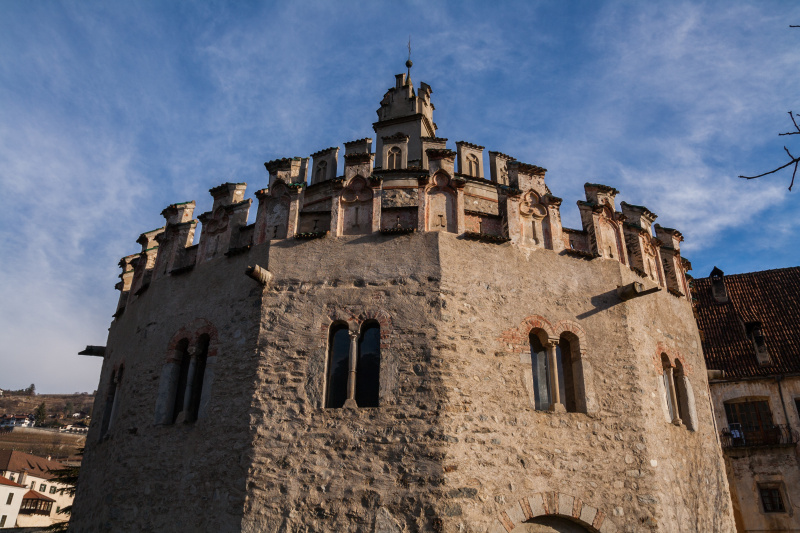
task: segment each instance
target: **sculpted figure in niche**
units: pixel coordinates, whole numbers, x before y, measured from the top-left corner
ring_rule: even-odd
[[[523,243],[548,248],[552,248],[551,241],[547,225],[548,210],[540,201],[540,197],[532,190],[530,190],[523,195],[520,205],[520,212],[522,223],[522,237]]]
[[[372,229],[372,210],[373,192],[364,178],[360,176],[356,176],[350,182],[346,188],[342,191],[341,200],[341,226],[343,235],[355,235],[371,233]]]
[[[449,187],[449,178],[443,174],[437,174],[433,179],[433,185],[428,191],[428,231],[442,231],[454,233],[457,231],[456,223],[455,202],[455,191]]]
[[[290,204],[289,191],[285,184],[281,181],[276,181],[271,188],[270,195],[266,209],[267,212],[264,230],[266,233],[265,240],[276,239],[282,239],[287,237],[287,230]]]

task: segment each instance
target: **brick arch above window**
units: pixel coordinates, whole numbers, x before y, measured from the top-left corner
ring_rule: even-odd
[[[559,336],[555,327],[545,318],[539,315],[530,315],[522,320],[518,326],[505,330],[498,339],[501,342],[512,347],[515,353],[525,353],[529,351],[529,336],[531,331],[536,330],[540,330],[544,331],[548,339],[557,342]]]
[[[180,328],[173,336],[167,346],[166,360],[169,362],[175,362],[180,341],[186,339],[188,342],[188,349],[192,351],[201,335],[208,335],[209,339],[208,353],[208,357],[212,357],[217,355],[218,345],[218,332],[215,326],[209,321],[203,318],[197,318],[188,324]]]
[[[688,376],[694,374],[694,370],[692,365],[686,361],[685,357],[677,350],[673,348],[668,348],[665,343],[659,342],[655,351],[652,357],[653,363],[657,374],[662,375],[664,367],[663,364],[662,354],[666,355],[669,360],[671,368],[674,368],[676,360],[680,361],[683,368],[683,373]]]

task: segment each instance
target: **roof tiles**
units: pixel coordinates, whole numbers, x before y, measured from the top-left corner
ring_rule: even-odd
[[[692,293],[695,299],[695,313],[698,326],[703,334],[702,345],[708,369],[724,370],[727,378],[738,378],[800,373],[800,266],[742,274],[723,276],[729,302],[717,302],[712,295],[710,278],[694,279]],[[758,363],[753,342],[746,334],[745,324],[749,322],[760,322],[771,364],[762,366]]]

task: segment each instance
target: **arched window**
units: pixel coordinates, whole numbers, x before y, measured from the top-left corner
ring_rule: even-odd
[[[547,352],[535,330],[530,332],[531,361],[532,365],[534,405],[536,410],[548,410],[550,407],[550,391],[549,366]]]
[[[479,163],[478,158],[473,154],[467,155],[467,171],[468,175],[475,177],[479,177]]]
[[[356,387],[355,396],[356,404],[360,407],[379,407],[380,373],[380,325],[374,321],[368,321],[362,328],[358,349],[358,358],[356,370]]]
[[[123,368],[121,365],[118,369],[112,372],[104,408],[100,434],[102,439],[112,427],[115,418],[118,405],[118,391],[121,383],[123,372]]]
[[[675,364],[674,378],[676,395],[676,401],[678,409],[678,415],[686,428],[693,431],[696,430],[696,411],[693,392],[690,381],[686,375],[682,364],[680,360],[676,359]]]
[[[349,354],[350,350],[350,338],[347,323],[336,323],[331,326],[329,338],[327,378],[326,387],[325,408],[341,408],[347,399],[348,393]]]
[[[173,410],[171,422],[176,422],[180,413],[183,413],[190,365],[190,356],[188,352],[189,339],[183,339],[179,341],[176,350],[176,356],[179,360],[179,373],[174,397]]]
[[[401,154],[401,149],[395,146],[391,148],[388,152],[388,162],[387,169],[400,169],[402,163]]]
[[[199,337],[195,348],[194,367],[192,374],[192,380],[188,405],[186,411],[186,421],[194,421],[198,418],[200,402],[204,382],[208,352],[209,342],[209,336],[204,334]]]
[[[663,382],[665,399],[669,421],[672,422],[676,419],[677,415],[674,399],[674,386],[672,368],[669,358],[664,352],[661,356],[663,375]]]
[[[559,383],[561,400],[568,412],[578,412],[576,383],[573,360],[573,342],[565,335],[561,335],[557,349],[557,355],[559,374]]]
[[[315,175],[315,182],[318,183],[325,180],[327,172],[327,161],[322,161],[317,164]]]

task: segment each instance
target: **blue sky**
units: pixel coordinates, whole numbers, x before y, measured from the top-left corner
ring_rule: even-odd
[[[800,39],[800,4],[793,2],[560,2],[196,2],[140,1],[20,2],[0,1],[0,388],[19,388],[35,382],[40,392],[93,391],[98,383],[100,360],[75,355],[87,344],[104,344],[117,297],[118,258],[138,251],[137,235],[164,224],[159,212],[170,203],[196,199],[198,215],[211,207],[208,189],[226,181],[247,181],[249,194],[268,183],[263,161],[286,156],[306,156],[323,148],[373,134],[371,127],[381,97],[404,67],[407,36],[412,35],[413,80],[431,84],[439,135],[454,141],[466,140],[546,168],[550,189],[565,200],[561,212],[566,227],[581,227],[575,202],[583,198],[583,182],[600,182],[620,189],[619,200],[645,205],[660,216],[657,222],[685,233],[684,254],[693,262],[695,277],[705,277],[715,264],[729,274],[798,265],[800,189],[788,193],[789,172],[747,182],[735,176],[760,173],[785,162],[784,143],[800,153],[800,142],[776,134],[789,130],[788,110],[800,111],[798,55]]]

